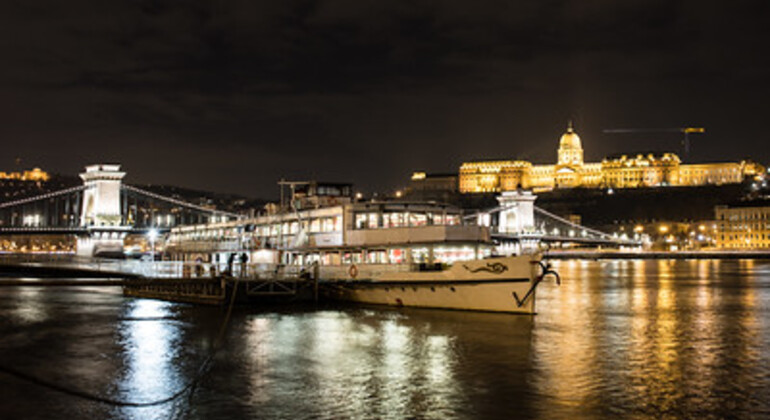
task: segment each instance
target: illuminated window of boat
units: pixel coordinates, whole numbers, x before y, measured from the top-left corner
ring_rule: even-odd
[[[326,252],[323,256],[323,264],[326,265],[340,265],[340,253],[338,252]]]
[[[355,228],[358,229],[365,229],[366,227],[367,219],[367,215],[364,213],[358,213],[356,214],[355,215]]]
[[[428,259],[429,255],[429,251],[427,247],[417,247],[411,249],[412,255],[412,261],[415,263],[425,263],[429,262]]]
[[[401,264],[405,262],[405,253],[403,249],[401,248],[394,248],[389,250],[389,260],[391,264]]]
[[[320,223],[319,219],[312,219],[310,222],[310,226],[309,231],[314,233],[319,232],[320,232]]]
[[[404,226],[404,213],[398,212],[391,213],[383,213],[384,223],[384,227],[389,228],[395,228]],[[387,220],[387,222],[384,221]]]
[[[370,264],[383,264],[387,262],[386,253],[384,250],[368,250],[366,254],[367,258],[366,262]]]
[[[475,258],[474,249],[469,247],[447,246],[442,247],[436,247],[434,250],[434,262],[451,263],[458,261],[469,260]]]
[[[409,225],[412,226],[423,226],[427,225],[427,216],[423,213],[409,213]]]
[[[352,262],[352,256],[351,252],[344,252],[342,255],[341,260],[342,258],[342,264],[351,264]]]
[[[368,228],[371,229],[376,229],[379,227],[378,218],[378,213],[368,213]]]

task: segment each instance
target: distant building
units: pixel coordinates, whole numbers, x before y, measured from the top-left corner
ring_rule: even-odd
[[[458,176],[455,174],[427,174],[424,172],[414,172],[411,178],[411,184],[409,188],[413,191],[442,191],[457,192]]]
[[[22,172],[12,172],[8,173],[4,172],[0,172],[0,180],[10,180],[33,181],[40,181],[45,182],[49,180],[50,178],[49,174],[39,168],[34,168],[31,170],[26,170]]]
[[[411,199],[420,200],[429,200],[445,202],[449,202],[453,201],[458,191],[458,178],[457,174],[428,174],[424,172],[414,172],[409,186],[406,190],[405,195]]]
[[[581,139],[570,124],[560,139],[556,165],[535,165],[525,160],[512,160],[467,162],[462,164],[459,171],[459,192],[464,193],[474,193],[511,191],[520,188],[542,191],[563,188],[628,188],[670,186],[692,186],[740,183],[747,177],[756,176],[764,172],[764,166],[748,161],[719,163],[683,164],[675,153],[625,155],[605,158],[600,163],[584,163]]]
[[[770,248],[770,199],[759,199],[727,205],[717,206],[715,210],[717,227],[716,246],[720,248],[737,249],[747,249]]]

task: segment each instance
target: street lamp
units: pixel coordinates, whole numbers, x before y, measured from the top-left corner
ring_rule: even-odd
[[[155,252],[155,240],[158,238],[159,234],[157,230],[158,229],[153,228],[148,231],[147,236],[150,242],[151,248],[151,262],[154,262]]]

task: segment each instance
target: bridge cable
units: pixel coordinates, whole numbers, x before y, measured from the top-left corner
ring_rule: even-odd
[[[177,399],[189,391],[193,393],[197,386],[210,369],[213,360],[224,340],[225,334],[230,321],[238,286],[238,279],[235,279],[232,294],[227,311],[211,349],[211,350],[198,369],[196,374],[185,386],[175,393],[165,398],[152,401],[142,402],[118,400],[100,396],[88,392],[49,381],[10,367],[0,365],[0,372],[24,381],[68,395],[82,399],[114,406],[133,407],[146,407],[162,405]]]
[[[81,191],[94,187],[90,186],[77,186],[53,192],[31,197],[16,200],[8,202],[0,203],[0,209],[21,205],[41,200],[49,199],[75,192]]]
[[[240,218],[241,216],[237,214],[220,210],[207,208],[197,205],[180,200],[164,196],[144,190],[138,188],[127,184],[124,184],[120,187],[132,192],[147,196],[148,197],[178,205],[186,207],[206,213],[221,214],[231,217]]]
[[[533,206],[535,212],[539,212],[544,215],[556,220],[569,226],[586,232],[591,233],[605,239],[612,239],[612,236],[606,233],[577,224],[547,211],[543,209]]]

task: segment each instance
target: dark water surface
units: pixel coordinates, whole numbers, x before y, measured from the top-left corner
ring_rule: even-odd
[[[561,288],[545,282],[538,291],[538,316],[525,316],[352,306],[237,308],[227,332],[226,345],[192,395],[153,408],[115,407],[71,397],[0,373],[0,419],[42,418],[190,419],[487,418],[585,419],[604,418],[770,418],[770,261],[654,261],[562,261],[555,264],[564,279]],[[211,349],[225,312],[221,309],[122,297],[118,289],[74,287],[38,288],[0,288],[0,364],[72,388],[108,398],[140,402],[165,398],[188,384]]]

